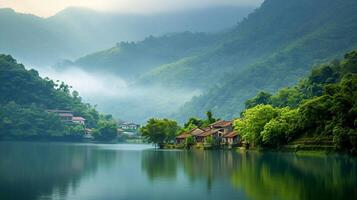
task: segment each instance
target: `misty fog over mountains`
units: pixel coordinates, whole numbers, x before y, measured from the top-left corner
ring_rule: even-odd
[[[142,14],[126,14],[110,12],[101,12],[84,8],[71,7],[64,10],[51,17],[45,18],[38,17],[34,15],[17,13],[13,10],[9,8],[0,9],[0,26],[3,27],[0,33],[0,52],[7,53],[13,55],[23,62],[36,65],[51,65],[66,59],[74,59],[83,55],[113,46],[116,43],[124,41],[136,41],[141,40],[151,35],[158,36],[168,33],[187,31],[200,32],[215,32],[227,29],[233,26],[255,8],[249,7],[214,7],[172,12],[168,13]]]
[[[0,9],[0,18],[0,25],[7,28],[0,33],[0,52],[10,53],[20,61],[39,70],[41,75],[64,81],[78,90],[85,100],[97,105],[99,110],[112,114],[118,118],[142,123],[150,117],[171,117],[181,121],[191,116],[202,116],[206,110],[211,110],[221,119],[230,119],[239,116],[244,107],[244,102],[260,91],[264,90],[273,92],[283,87],[291,86],[308,73],[312,66],[340,57],[345,53],[357,47],[357,13],[357,2],[353,0],[303,0],[299,1],[285,0],[266,0],[259,8],[245,7],[226,7],[222,6],[150,15],[141,15],[106,13],[80,8],[69,8],[49,18],[40,18],[33,15],[20,14],[8,9]]]

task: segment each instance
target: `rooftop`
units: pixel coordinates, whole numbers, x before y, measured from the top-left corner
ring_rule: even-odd
[[[87,120],[82,117],[74,117],[73,116],[72,121],[84,121]]]
[[[233,131],[223,136],[225,138],[232,138],[238,135],[239,134],[235,131]]]
[[[218,121],[214,123],[213,122],[210,126],[217,128],[221,128],[229,126],[232,126],[232,121],[227,121],[221,120],[219,121]]]
[[[191,136],[191,135],[187,133],[184,133],[179,135],[175,138],[178,139],[184,139],[190,136]]]
[[[208,130],[197,136],[204,137],[209,136],[214,134],[218,132],[220,130],[218,129],[212,129]]]

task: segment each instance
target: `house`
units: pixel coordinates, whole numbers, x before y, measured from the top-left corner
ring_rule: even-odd
[[[85,125],[85,119],[82,117],[72,117],[72,122],[78,124]]]
[[[72,122],[73,117],[74,115],[73,116],[73,111],[65,110],[47,110],[47,112],[54,113],[58,115],[64,123],[65,122]]]
[[[85,124],[85,119],[82,117],[78,116],[74,116],[73,111],[67,110],[47,110],[47,112],[56,114],[60,117],[61,121],[62,121],[66,123],[71,123],[80,124],[84,126]]]
[[[205,138],[209,136],[211,136],[213,137],[215,141],[220,142],[223,136],[233,131],[232,121],[227,121],[222,120],[218,121],[209,125],[206,129],[203,130],[206,132],[199,134],[201,135],[196,136],[196,141],[200,143],[203,143]]]
[[[176,143],[179,144],[183,144],[185,141],[187,137],[192,136],[194,137],[196,143],[204,143],[205,139],[206,138],[211,136],[216,144],[235,144],[238,142],[239,138],[238,134],[236,134],[233,130],[233,125],[232,121],[227,121],[221,120],[211,124],[206,128],[196,128],[192,130],[189,132],[184,133],[176,137]]]
[[[132,130],[135,131],[139,130],[140,126],[139,124],[136,124],[132,122],[119,121],[117,124],[120,129],[128,130]]]
[[[195,128],[188,132],[181,134],[176,137],[176,143],[179,144],[183,144],[185,141],[187,137],[192,136],[193,136],[196,141],[196,137],[204,132],[205,132],[205,131],[199,128]]]
[[[196,136],[196,142],[199,143],[203,143],[206,137],[211,136],[215,139],[213,140],[218,140],[220,136],[218,135],[220,134],[219,129],[214,129],[208,128],[210,129],[207,129],[202,133],[201,134]]]
[[[222,144],[227,145],[236,145],[240,143],[241,141],[240,142],[240,137],[238,133],[235,131],[233,131],[223,136],[222,141],[221,145]]]
[[[214,123],[209,126],[212,129],[219,129],[220,132],[219,135],[221,137],[233,131],[233,122],[231,121],[227,121],[221,120],[219,121],[218,121]]]
[[[176,137],[176,144],[184,144],[186,140],[186,138],[190,137],[191,135],[188,133],[184,133],[179,135]]]

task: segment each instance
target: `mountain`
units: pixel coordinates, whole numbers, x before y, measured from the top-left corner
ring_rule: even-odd
[[[59,65],[59,69],[67,67],[76,66],[88,71],[109,72],[116,74],[122,77],[134,79],[156,67],[163,64],[173,62],[186,57],[200,54],[206,52],[208,48],[219,41],[220,41],[220,34],[215,34],[184,32],[180,33],[166,34],[157,38],[152,36],[146,38],[142,41],[136,42],[120,42],[115,47],[88,55],[80,58],[73,62],[68,61]]]
[[[343,54],[357,47],[357,2],[353,0],[319,0],[311,1],[307,0],[297,1],[275,0],[266,0],[262,6],[236,27],[232,34],[232,39],[216,50],[189,60],[183,60],[154,69],[146,79],[152,82],[168,82],[164,85],[175,84],[193,84],[197,87],[204,87],[208,85],[210,89],[202,95],[194,98],[183,107],[174,117],[183,120],[190,116],[202,116],[204,111],[211,110],[221,118],[231,119],[239,116],[244,107],[244,102],[259,91],[264,90],[272,92],[280,88],[294,84],[299,78],[303,76],[316,64],[322,63],[335,58],[341,58]],[[229,74],[220,79],[215,78],[224,72]],[[204,71],[204,76],[197,76]],[[195,83],[191,81],[196,76]],[[211,84],[217,80],[216,85]]]
[[[31,139],[38,139],[68,137],[75,137],[84,133],[84,127],[75,127],[75,125],[64,123],[57,115],[46,111],[49,110],[68,110],[72,111],[74,115],[86,118],[86,128],[96,128],[100,115],[90,104],[83,103],[81,98],[76,91],[70,92],[70,87],[62,82],[55,82],[47,78],[41,78],[36,70],[28,70],[9,55],[0,54],[0,83],[1,81],[0,90],[1,95],[0,98],[0,140],[4,138]]]
[[[319,60],[325,60],[336,53],[336,51],[345,52],[355,45],[356,39],[354,35],[357,26],[354,22],[355,17],[356,3],[350,0],[344,1],[331,1],[331,3],[327,4],[320,0],[312,1],[276,1],[268,0],[263,3],[261,7],[254,12],[245,20],[238,25],[231,33],[226,35],[226,41],[221,43],[221,45],[202,55],[182,59],[159,67],[146,74],[142,79],[144,83],[158,83],[168,85],[187,85],[199,87],[205,87],[214,80],[226,73],[234,71],[236,73],[249,68],[260,68],[254,65],[265,66],[272,69],[274,65],[279,65],[280,68],[285,68],[291,65],[280,57],[295,58],[300,56],[303,60],[293,63],[303,69],[295,75],[299,77],[305,73],[310,64]],[[206,72],[204,76],[196,76],[202,72]],[[345,36],[347,32],[349,36]]]
[[[0,52],[11,54],[23,61],[32,65],[51,65],[64,59],[71,59],[106,48],[119,41],[132,41],[141,40],[150,35],[161,35],[166,33],[183,31],[206,32],[213,32],[231,27],[249,13],[254,8],[248,7],[222,7],[194,9],[172,13],[161,13],[149,15],[111,13],[99,12],[88,9],[75,7],[66,9],[49,18],[42,18],[34,15],[17,13],[11,9],[0,9],[0,27],[2,27],[0,34]]]
[[[208,35],[197,45],[189,45],[198,39],[192,34],[180,34],[175,37],[167,37],[164,45],[156,45],[164,38],[157,37],[151,38],[152,44],[146,40],[139,42],[131,43],[132,50],[118,51],[125,48],[120,46],[84,57],[76,61],[82,68],[93,70],[97,62],[102,71],[117,73],[125,69],[132,70],[137,66],[140,70],[135,72],[135,85],[139,87],[164,87],[170,90],[181,88],[204,91],[202,95],[195,97],[184,105],[173,117],[184,120],[191,116],[201,117],[205,111],[212,110],[218,117],[229,119],[239,116],[244,106],[244,102],[260,90],[275,91],[279,88],[295,84],[299,78],[305,76],[313,66],[335,58],[341,58],[343,54],[357,47],[357,2],[353,0],[304,0],[300,1],[286,0],[267,0],[246,18],[230,29]],[[175,41],[185,41],[187,51],[180,51]],[[177,36],[185,36],[185,40],[177,40]],[[152,57],[160,62],[151,62]],[[191,47],[197,47],[191,52]],[[171,59],[166,59],[169,53]]]

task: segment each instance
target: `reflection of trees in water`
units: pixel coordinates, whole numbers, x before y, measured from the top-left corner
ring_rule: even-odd
[[[266,199],[284,199],[288,200],[299,199],[357,199],[357,193],[355,189],[357,181],[357,168],[356,159],[335,157],[301,157],[288,154],[274,154],[268,153],[266,154],[250,154],[242,155],[241,160],[241,164],[232,175],[232,184],[238,188],[243,189],[247,196],[255,200]]]
[[[0,199],[36,199],[40,196],[52,195],[53,191],[57,191],[61,194],[65,195],[70,186],[72,190],[76,188],[81,178],[92,173],[95,173],[99,165],[109,165],[115,160],[116,152],[99,151],[92,146],[56,144],[35,143],[1,143],[0,148]]]
[[[175,152],[163,151],[143,151],[142,158],[142,169],[146,172],[148,177],[150,180],[154,180],[158,178],[165,178],[174,179],[176,178],[177,170],[177,159],[176,154]]]
[[[214,183],[230,182],[232,186],[245,192],[246,196],[254,200],[267,199],[282,199],[286,200],[305,199],[357,199],[357,190],[355,190],[357,182],[357,162],[356,158],[347,158],[327,156],[323,157],[304,157],[286,153],[241,153],[226,151],[176,151],[172,152],[164,151],[148,151],[143,154],[142,162],[142,166],[151,180],[158,178],[176,178],[178,169],[182,169],[184,173],[191,182],[200,181],[206,181],[208,192]]]
[[[146,172],[149,178],[149,179],[153,180],[157,178],[176,178],[178,169],[182,168],[184,172],[187,176],[191,182],[206,180],[208,190],[210,190],[215,179],[220,178],[229,177],[229,175],[236,166],[238,166],[237,159],[238,155],[234,152],[220,151],[147,151],[143,152],[142,163],[142,167]]]
[[[185,173],[192,182],[199,180],[206,180],[208,190],[211,190],[212,184],[218,179],[223,179],[228,176],[235,167],[238,166],[237,159],[237,154],[233,153],[234,152],[222,151],[187,151],[180,154],[180,160],[183,167]]]

